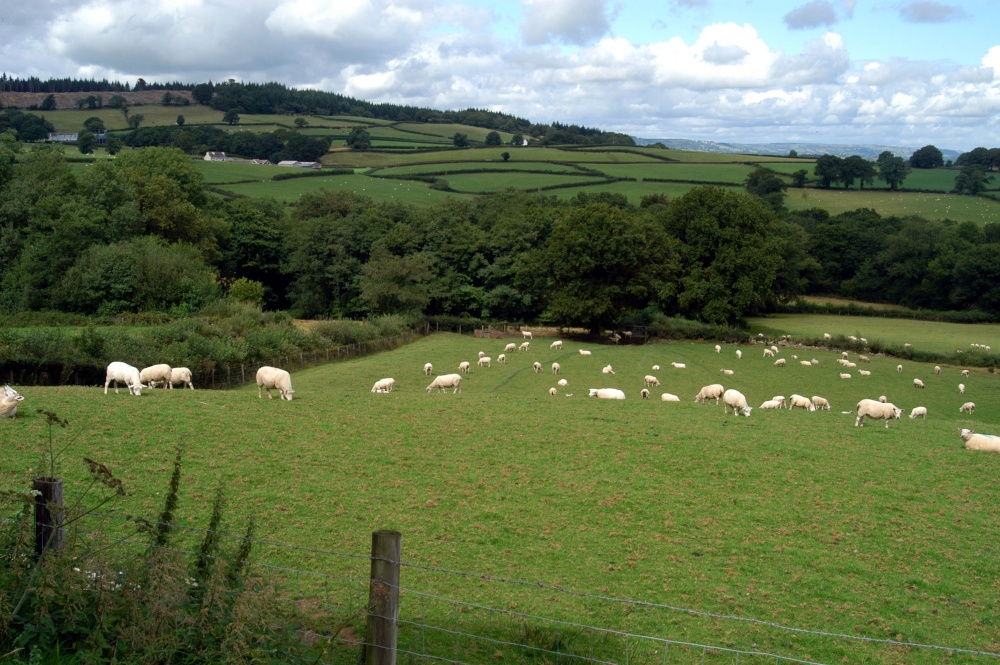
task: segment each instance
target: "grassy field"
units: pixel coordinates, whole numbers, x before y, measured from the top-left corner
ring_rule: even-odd
[[[176,445],[186,447],[179,521],[203,527],[218,477],[226,480],[233,532],[249,513],[258,517],[259,539],[299,546],[274,553],[273,565],[342,575],[344,563],[323,551],[366,554],[371,530],[389,528],[402,531],[404,562],[562,587],[583,595],[409,568],[403,570],[403,616],[470,632],[493,630],[493,614],[427,603],[423,594],[636,634],[778,654],[819,663],[981,663],[972,656],[784,631],[771,626],[602,600],[617,597],[840,634],[1000,652],[1000,559],[997,555],[1000,455],[963,451],[956,428],[1000,431],[1000,384],[995,376],[973,371],[966,396],[957,394],[958,367],[937,376],[915,363],[899,376],[892,358],[872,358],[871,377],[840,381],[835,350],[783,350],[790,364],[779,370],[750,345],[738,361],[731,345],[717,355],[710,344],[676,343],[617,348],[566,341],[566,350],[552,350],[539,338],[528,353],[511,353],[508,364],[473,370],[458,394],[426,394],[425,361],[444,374],[482,350],[495,358],[507,341],[436,334],[396,351],[294,373],[295,401],[258,400],[252,387],[231,391],[146,391],[141,398],[102,393],[98,388],[24,388],[23,417],[0,423],[4,446],[0,474],[4,487],[22,487],[38,466],[46,428],[35,408],[53,410],[72,424],[56,434],[67,497],[74,497],[86,481],[81,456],[95,457],[123,479],[130,493],[115,512],[154,516],[159,509]],[[749,419],[725,416],[721,406],[691,402],[700,386],[718,381],[741,390],[755,407],[775,394],[826,395],[833,412],[754,411]],[[846,411],[862,398],[883,394],[904,408],[927,406],[929,418],[856,427]],[[728,656],[672,653],[632,652],[631,663],[734,662]],[[567,626],[557,629],[562,652],[587,652],[586,631]],[[519,649],[462,650],[463,660],[519,661]],[[619,387],[629,395],[624,402],[587,399],[589,387]],[[569,385],[552,398],[550,363],[558,361]],[[637,398],[647,372],[663,382],[649,402]],[[375,379],[395,377],[397,390],[384,396],[368,392]],[[979,404],[974,416],[959,415],[958,406],[968,398]],[[792,353],[821,361],[808,369],[790,358]],[[682,396],[681,404],[660,402],[663,390]],[[913,376],[924,378],[926,391],[912,388]],[[423,639],[404,628],[402,641]],[[536,359],[545,367],[540,375],[530,369]]]
[[[304,193],[324,190],[333,191],[351,191],[380,200],[396,200],[404,203],[418,205],[433,205],[450,196],[454,197],[468,196],[462,194],[452,193],[431,189],[427,183],[416,181],[403,181],[387,179],[371,178],[358,174],[353,175],[333,175],[326,177],[295,178],[276,182],[270,180],[250,183],[220,183],[219,188],[241,195],[257,197],[270,197],[284,203],[296,203]]]
[[[867,191],[828,189],[791,189],[785,201],[788,210],[799,210],[817,207],[827,210],[832,215],[867,207],[884,216],[900,216],[919,215],[929,219],[949,219],[960,222],[969,221],[979,224],[995,221],[1000,215],[1000,206],[997,202],[981,198],[948,194],[891,192],[883,190]]]

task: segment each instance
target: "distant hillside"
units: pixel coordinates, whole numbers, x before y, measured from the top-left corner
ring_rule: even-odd
[[[86,105],[86,99],[92,96],[98,98],[102,105],[107,105],[112,96],[122,96],[130,106],[141,105],[161,104],[165,93],[169,92],[175,99],[184,98],[191,104],[191,92],[184,90],[145,90],[139,91],[105,92],[67,92],[63,93],[33,92],[20,92],[0,91],[0,108],[18,108],[24,110],[40,106],[49,94],[53,95],[56,110],[74,110]]]
[[[918,147],[906,147],[865,144],[783,143],[723,143],[708,141],[681,139],[654,139],[633,137],[638,146],[661,143],[670,149],[725,153],[729,154],[788,155],[793,149],[800,156],[816,156],[828,154],[844,157],[856,155],[873,160],[882,152],[887,150],[907,160]],[[955,160],[961,152],[940,148],[945,160]]]

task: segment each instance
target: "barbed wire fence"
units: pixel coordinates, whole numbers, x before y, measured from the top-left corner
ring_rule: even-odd
[[[231,543],[251,542],[253,551],[248,573],[256,578],[273,580],[290,612],[303,617],[300,639],[328,645],[320,662],[330,665],[357,664],[362,650],[369,665],[400,663],[428,665],[436,663],[474,664],[495,662],[614,665],[733,664],[755,665],[759,663],[823,665],[807,656],[774,653],[774,649],[738,648],[725,640],[711,644],[647,634],[560,618],[557,609],[576,599],[602,608],[601,614],[625,608],[625,614],[640,610],[665,614],[662,618],[654,615],[652,625],[671,626],[667,616],[677,614],[710,620],[722,626],[748,625],[781,635],[834,644],[842,662],[869,662],[880,658],[873,652],[852,650],[856,646],[941,653],[940,662],[998,662],[1000,653],[969,648],[888,639],[796,627],[751,617],[720,614],[691,608],[588,592],[550,584],[449,569],[405,560],[401,547],[401,533],[380,531],[373,533],[370,553],[338,551],[276,542],[174,523],[168,527],[179,536],[168,550],[187,556],[197,556],[196,542],[210,532]],[[76,535],[113,548],[124,559],[151,545],[148,538],[137,537],[132,518],[119,514],[94,512],[73,527]],[[467,599],[472,596],[491,598],[516,597],[547,611],[530,611]],[[1,519],[0,528],[12,524],[10,519]],[[783,637],[773,642],[788,643],[791,638]]]

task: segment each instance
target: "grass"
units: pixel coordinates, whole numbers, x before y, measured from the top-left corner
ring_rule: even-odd
[[[296,178],[275,182],[271,180],[251,183],[222,183],[218,187],[238,195],[257,197],[270,197],[285,203],[296,203],[304,193],[324,190],[333,191],[352,191],[380,200],[390,199],[414,205],[433,205],[450,196],[463,196],[459,194],[445,192],[431,189],[426,183],[415,181],[402,181],[386,179],[372,178],[357,174],[322,177]]]
[[[959,222],[969,221],[979,224],[985,224],[995,219],[1000,209],[999,203],[982,198],[949,194],[890,192],[882,190],[868,190],[864,191],[833,189],[790,189],[785,201],[786,207],[792,211],[813,208],[823,208],[833,215],[862,208],[871,208],[883,216],[908,216],[917,215],[930,219],[949,219]]]
[[[101,394],[97,388],[25,388],[24,417],[0,423],[5,442],[0,475],[4,487],[23,486],[37,460],[43,421],[34,408],[53,410],[72,423],[61,468],[70,498],[85,480],[78,459],[85,454],[108,464],[132,492],[119,511],[147,515],[159,505],[176,444],[187,446],[179,520],[201,519],[219,476],[226,478],[234,522],[253,512],[263,539],[305,548],[274,553],[275,565],[340,574],[340,563],[321,551],[366,553],[371,530],[387,528],[403,531],[403,559],[409,563],[543,583],[599,596],[621,597],[837,633],[1000,651],[997,537],[1000,456],[962,450],[957,427],[998,431],[1000,386],[995,376],[974,371],[965,397],[953,389],[959,374],[937,377],[916,363],[897,376],[894,358],[873,358],[868,379],[838,380],[835,350],[782,351],[821,360],[819,366],[776,369],[750,345],[739,362],[730,346],[717,355],[709,344],[676,343],[617,348],[566,341],[566,351],[553,351],[539,338],[530,352],[512,354],[508,364],[470,373],[460,394],[425,394],[424,362],[445,374],[481,349],[495,357],[507,343],[439,333],[396,351],[295,373],[296,401],[258,400],[252,387],[231,391],[154,391],[139,398]],[[940,663],[943,655],[925,650],[862,644],[540,589],[405,567],[402,586],[424,593],[637,634],[771,652],[819,662]],[[701,385],[722,380],[721,367],[737,370],[722,382],[741,389],[755,406],[774,394],[823,394],[833,403],[834,412],[754,412],[750,419],[725,417],[721,407],[690,402]],[[928,406],[929,419],[855,428],[846,411],[860,398],[887,394],[902,407]],[[402,614],[444,626],[489,632],[495,615],[456,612],[407,591]],[[638,400],[642,377],[659,363],[660,389],[681,395],[682,404]],[[622,403],[585,399],[587,387],[622,387],[630,396]],[[552,361],[561,362],[569,387],[550,398]],[[375,379],[396,377],[396,391],[384,396],[368,392]],[[974,417],[958,417],[958,405],[968,397],[980,405]],[[555,644],[563,638],[543,633],[532,638]],[[928,384],[923,392],[910,385],[917,374]],[[504,649],[501,659],[518,658],[518,649]],[[545,365],[542,375],[530,371],[534,359]],[[956,653],[947,662],[979,662]],[[590,359],[576,353],[581,345],[594,350]],[[602,375],[599,367],[611,363],[617,374]],[[686,362],[687,370],[673,370],[670,361]]]

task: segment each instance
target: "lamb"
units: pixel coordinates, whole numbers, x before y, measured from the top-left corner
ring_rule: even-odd
[[[913,378],[913,383],[914,387],[922,389],[926,387],[925,386],[921,379],[917,378]]]
[[[811,400],[816,410],[831,410],[831,406],[828,400],[822,396],[814,395]]]
[[[902,364],[898,364],[900,365],[897,365],[897,373],[902,373],[903,369],[903,368]]]
[[[767,400],[761,404],[759,408],[763,410],[780,409],[782,408],[781,403],[774,400]]]
[[[516,352],[517,346],[515,343],[509,343],[504,347],[504,352]]]
[[[599,399],[608,399],[625,400],[625,393],[622,391],[617,389],[609,388],[593,389],[589,389],[589,397],[596,397]]]
[[[523,339],[531,340],[532,338],[532,334],[530,331],[526,330],[521,330],[522,336]]]
[[[561,340],[553,341],[551,345],[550,343],[550,349],[562,349],[563,343]]]
[[[190,389],[194,390],[192,379],[192,372],[189,368],[183,367],[171,367],[170,383],[174,385],[178,384],[182,386],[186,385]]]
[[[935,374],[938,375],[941,373],[941,367],[939,366],[935,366],[934,369]]]
[[[660,366],[658,365],[653,365],[652,368],[653,371],[660,371]]]
[[[0,399],[0,418],[14,418],[16,415],[18,407],[25,398],[19,394],[11,394],[11,395],[4,393]]]
[[[738,417],[739,413],[738,409],[743,412],[744,417],[749,417],[753,407],[748,406],[746,398],[742,393],[734,389],[727,389],[723,395],[723,400],[725,412],[728,413],[728,408],[733,407],[734,415]]]
[[[274,388],[278,391],[280,399],[292,402],[294,391],[291,384],[290,374],[285,370],[268,366],[263,366],[256,372],[256,380],[258,387],[258,396],[262,399],[262,389],[266,391],[269,399],[273,399],[269,389]]]
[[[467,374],[471,371],[471,366],[468,361],[464,361],[460,363],[458,368],[460,372]]]
[[[976,433],[970,429],[961,429],[960,434],[966,449],[987,451],[994,452],[1000,452],[1000,437]]]
[[[685,363],[672,362],[671,364],[674,368],[679,369],[683,369],[687,368]]]
[[[815,411],[816,407],[811,400],[803,396],[796,394],[790,396],[789,409],[793,410],[796,408],[802,408],[811,411]]]
[[[967,412],[971,415],[974,413],[976,407],[975,403],[970,401],[963,404],[960,408],[960,413]]]
[[[579,350],[580,355],[585,356],[591,356],[592,352],[590,350],[580,349]]]
[[[561,387],[565,387],[568,385],[568,381],[565,379],[560,379],[557,383],[557,385]]]
[[[742,351],[738,349],[737,349],[735,353],[737,357],[738,360],[741,360],[742,356]]]
[[[432,363],[425,363],[424,368],[423,366],[424,374],[427,375],[431,375],[433,371],[433,367]]]
[[[517,349],[519,351],[527,351],[529,348],[529,342],[524,342],[518,346]]]
[[[542,368],[542,366],[539,362],[535,361],[533,364],[533,368],[535,373],[540,373]]]
[[[703,401],[707,401],[711,399],[715,399],[717,405],[724,392],[724,387],[720,384],[712,384],[703,387],[693,400],[697,403]]]
[[[668,402],[680,402],[680,398],[676,395],[669,393],[663,393],[661,396],[661,401]]]
[[[872,374],[870,370],[858,370],[858,374],[862,376],[871,376],[871,374]]]
[[[885,403],[887,402],[887,398],[885,395],[881,395],[878,400],[881,403]]]
[[[650,397],[650,393],[648,389],[644,388],[640,391],[640,395],[641,399],[649,399]]]
[[[551,396],[556,396],[558,391],[557,390],[555,387],[551,387],[549,390],[550,397]]]
[[[144,368],[140,373],[140,383],[144,383],[151,386],[154,383],[164,383],[166,388],[172,389],[172,383],[170,382],[171,372],[171,367],[166,364],[158,364]]]
[[[852,377],[853,376],[849,373],[839,373],[839,378],[842,379],[851,379]]]
[[[960,394],[964,394],[965,392],[966,387],[965,384],[961,383],[958,386]]]
[[[561,368],[560,364],[558,362],[554,362],[551,367],[553,375],[557,375],[558,374]]]
[[[502,365],[506,364],[506,355],[502,353],[500,354],[499,354],[497,358],[497,362]]]
[[[480,368],[484,366],[490,369],[492,360],[490,357],[484,356],[477,361],[477,364]]]
[[[784,407],[786,400],[785,396],[781,395],[776,395],[771,398],[771,401],[779,402],[780,408]]]
[[[717,344],[714,348],[716,353],[721,353],[721,346]]]
[[[427,393],[431,393],[436,389],[440,389],[441,392],[445,393],[447,387],[454,387],[453,394],[459,392],[462,379],[461,374],[447,374],[437,376],[426,388]]]
[[[919,406],[912,409],[909,415],[909,419],[914,419],[919,416],[921,416],[926,420],[927,411],[927,407]]]
[[[645,387],[655,386],[656,387],[660,386],[659,380],[655,376],[649,375],[644,376],[644,383]]]
[[[109,384],[113,381],[115,385],[115,394],[118,394],[118,383],[123,383],[129,388],[130,394],[137,396],[141,396],[141,390],[147,386],[143,385],[140,377],[140,373],[138,369],[126,363],[117,361],[109,364],[106,371],[105,395],[107,393]]]
[[[391,393],[394,387],[395,378],[384,378],[375,382],[371,390],[372,393]]]
[[[734,375],[734,370],[728,369],[721,369],[720,372],[727,376],[731,376]]]
[[[786,362],[786,358],[780,358],[774,362],[774,366],[777,367],[781,367],[785,366]]]
[[[963,377],[968,378],[970,375],[970,371],[967,369],[963,369],[961,373]]]
[[[616,374],[613,370],[611,365],[610,364],[602,368],[602,373],[605,374]]]
[[[897,419],[901,418],[902,410],[891,403],[884,403],[869,399],[863,399],[856,406],[857,417],[855,425],[863,427],[862,421],[866,416],[873,419],[885,419],[885,428],[888,429],[889,424],[889,420],[893,418]]]

